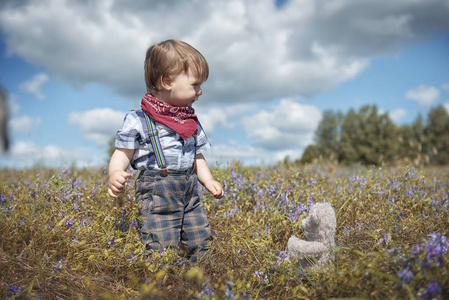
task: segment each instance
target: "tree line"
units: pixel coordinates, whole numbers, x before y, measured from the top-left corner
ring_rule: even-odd
[[[419,166],[430,164],[435,165],[449,165],[449,112],[442,106],[430,109],[425,120],[420,114],[411,125],[396,126],[391,120],[387,113],[380,113],[375,105],[365,105],[357,112],[351,108],[345,116],[340,112],[326,111],[315,132],[313,144],[306,147],[300,162],[305,163],[317,160],[332,161],[344,164],[350,164],[359,163],[365,165],[379,165],[385,163],[401,161]]]

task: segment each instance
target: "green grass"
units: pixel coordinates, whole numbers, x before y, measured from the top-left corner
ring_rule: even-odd
[[[0,177],[0,299],[151,299],[330,299],[334,298],[377,299],[449,298],[449,268],[447,251],[449,231],[449,173],[447,168],[414,169],[409,167],[353,168],[331,165],[283,166],[268,168],[247,168],[237,165],[212,170],[216,179],[224,184],[225,197],[217,201],[201,187],[200,191],[206,208],[214,237],[212,248],[204,259],[196,264],[188,263],[183,249],[178,253],[155,253],[147,256],[140,241],[138,208],[134,201],[133,185],[136,174],[129,181],[123,196],[113,201],[107,194],[107,176],[103,170],[30,170],[24,171],[2,170]],[[304,239],[300,224],[313,202],[329,201],[337,213],[336,256],[332,266],[321,269],[299,269],[295,261],[285,260],[287,240],[292,234]]]

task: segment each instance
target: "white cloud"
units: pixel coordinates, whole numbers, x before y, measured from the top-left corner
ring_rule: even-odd
[[[399,123],[399,122],[407,113],[405,109],[400,108],[398,109],[397,109],[388,113],[389,116],[391,120],[395,123]]]
[[[225,107],[225,111],[231,116],[237,116],[244,115],[251,112],[258,110],[258,106],[254,103],[236,103],[238,104],[228,105]]]
[[[23,90],[34,95],[35,95],[36,98],[41,100],[45,98],[45,95],[42,93],[41,88],[49,79],[48,75],[44,73],[40,73],[36,75],[32,78],[32,79],[21,84],[20,87]]]
[[[314,132],[320,121],[322,116],[318,108],[310,105],[299,104],[291,100],[283,99],[278,106],[274,107],[269,111],[263,110],[254,115],[243,117],[242,120],[243,127],[249,136],[256,139],[256,144],[261,145],[268,149],[282,149],[296,147],[304,147],[311,143],[313,138]]]
[[[302,156],[304,148],[303,150],[302,148],[300,152],[298,149],[288,149],[286,150],[280,151],[275,154],[274,157],[274,159],[276,162],[283,161],[287,156],[291,162],[292,161],[299,160]]]
[[[270,162],[272,157],[265,149],[248,145],[242,145],[232,141],[228,144],[221,144],[215,145],[211,150],[206,153],[206,158],[210,166],[212,162],[225,163],[235,160],[240,160],[246,164],[250,165],[254,165],[262,163],[266,163]]]
[[[17,97],[13,94],[9,94],[7,98],[8,99],[7,106],[9,113],[12,115],[19,113],[21,107],[17,100]]]
[[[116,111],[109,108],[99,108],[83,112],[73,112],[69,114],[69,123],[79,126],[80,129],[85,139],[94,143],[100,146],[108,145],[110,139],[114,137],[117,130],[121,128],[125,114],[125,112]]]
[[[53,167],[68,167],[74,165],[79,168],[104,166],[106,161],[106,157],[99,155],[95,156],[93,152],[86,149],[78,148],[80,149],[66,148],[56,145],[49,145],[41,147],[32,142],[19,141],[12,145],[9,154],[0,157],[0,161],[2,166],[19,169],[26,168],[30,168],[38,166]]]
[[[436,88],[431,86],[424,85],[420,85],[420,86],[410,90],[406,93],[406,98],[410,100],[413,100],[417,102],[422,106],[429,107],[434,104],[440,95],[440,91]]]
[[[227,116],[226,112],[222,109],[217,107],[210,107],[206,108],[202,108],[196,109],[196,113],[201,124],[203,128],[208,134],[212,134],[217,126],[227,127]]]
[[[201,106],[195,108],[196,113],[204,129],[208,134],[212,134],[217,127],[221,127],[229,129],[235,127],[236,123],[237,123],[236,118],[254,111],[258,110],[258,106],[254,103],[232,104],[230,104],[225,106],[225,107],[213,105]]]
[[[443,104],[443,106],[449,114],[449,102],[447,102]]]
[[[5,36],[9,52],[17,55],[34,64],[45,67],[53,75],[64,79],[74,85],[85,85],[93,82],[106,85],[125,95],[140,96],[145,89],[143,78],[143,63],[145,50],[151,44],[169,38],[177,38],[189,42],[203,53],[210,63],[211,75],[205,86],[208,90],[203,97],[218,102],[231,102],[269,100],[282,97],[310,95],[328,90],[360,73],[367,65],[372,57],[394,54],[406,43],[423,37],[434,29],[447,30],[449,26],[449,7],[445,0],[425,1],[384,1],[371,0],[363,1],[336,1],[290,0],[280,9],[276,8],[274,0],[223,0],[199,2],[195,0],[149,2],[141,1],[126,2],[115,0],[84,1],[52,0],[18,1],[3,1],[0,13],[0,26]]]
[[[449,91],[449,83],[444,84],[442,85],[442,89],[445,90]]]
[[[28,116],[23,116],[21,117],[13,118],[9,120],[8,127],[10,129],[12,134],[23,133],[31,133],[35,128],[41,124],[41,118],[37,117],[38,118],[32,118]]]
[[[275,164],[283,160],[288,156],[290,160],[300,159],[304,149],[290,149],[278,151],[268,151],[262,147],[257,147],[249,145],[241,145],[234,141],[233,141],[228,144],[222,144],[216,145],[206,154],[206,158],[211,168],[217,164],[221,166],[232,161],[239,161],[245,165],[266,165]]]

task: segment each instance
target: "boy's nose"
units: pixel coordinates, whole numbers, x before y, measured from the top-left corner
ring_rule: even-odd
[[[197,92],[197,95],[200,96],[202,95],[202,90],[200,87]]]

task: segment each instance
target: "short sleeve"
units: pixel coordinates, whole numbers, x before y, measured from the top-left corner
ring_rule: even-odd
[[[199,153],[203,153],[212,147],[200,123],[198,123],[198,131],[196,145],[196,153],[201,154]]]
[[[132,149],[137,149],[139,146],[140,132],[141,124],[135,112],[131,111],[125,115],[123,123],[122,128],[117,131],[115,145],[117,148]]]

